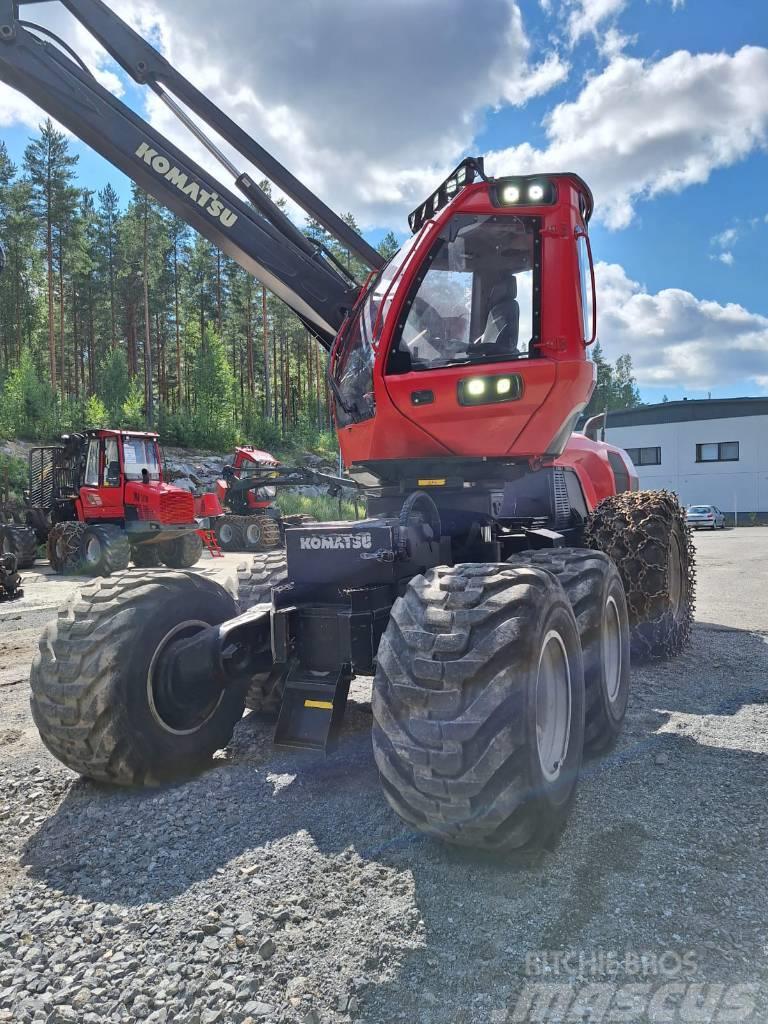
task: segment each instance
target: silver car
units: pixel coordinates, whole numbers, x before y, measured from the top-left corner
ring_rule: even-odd
[[[687,522],[693,529],[708,528],[713,530],[718,529],[725,529],[725,515],[717,506],[711,505],[695,505],[687,507]]]

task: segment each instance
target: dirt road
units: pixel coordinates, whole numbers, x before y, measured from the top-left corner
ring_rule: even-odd
[[[358,684],[339,753],[328,759],[273,752],[266,724],[246,716],[231,746],[207,773],[180,786],[146,792],[114,791],[82,781],[46,755],[28,712],[28,669],[41,626],[75,582],[32,574],[24,602],[0,607],[0,1022],[243,1022],[431,1022],[578,1021],[765,1021],[768,1017],[768,870],[766,858],[768,763],[768,528],[696,535],[700,585],[694,645],[679,661],[633,670],[633,692],[624,735],[610,756],[587,763],[573,818],[556,848],[527,863],[483,859],[434,844],[402,827],[382,799],[371,752],[366,686]],[[231,577],[238,555],[203,570]]]

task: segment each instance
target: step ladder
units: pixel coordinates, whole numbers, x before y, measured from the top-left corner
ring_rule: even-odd
[[[205,549],[210,553],[212,558],[223,558],[224,554],[219,544],[214,529],[201,529],[196,531],[203,541]]]

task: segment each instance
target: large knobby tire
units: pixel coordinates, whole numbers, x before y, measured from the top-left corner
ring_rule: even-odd
[[[238,603],[241,613],[256,605],[272,601],[272,589],[287,579],[287,565],[285,553],[281,551],[254,555],[250,566],[242,562],[238,567]],[[276,713],[279,709],[283,694],[284,672],[282,670],[258,676],[252,680],[245,698],[245,706],[250,710],[266,714]]]
[[[412,827],[448,842],[501,852],[527,850],[544,844],[563,826],[573,800],[582,759],[584,726],[584,679],[580,640],[570,601],[556,578],[541,569],[491,564],[440,567],[413,579],[395,606],[380,645],[373,694],[373,746],[385,796],[398,815]]]
[[[241,517],[226,515],[216,519],[214,523],[214,532],[220,547],[225,551],[238,551],[243,549],[243,541]]]
[[[617,565],[625,588],[630,622],[632,655],[640,659],[654,659],[674,656],[682,652],[690,642],[695,604],[695,553],[684,510],[674,494],[664,491],[627,492],[604,499],[589,516],[585,533],[586,545],[606,553]]]
[[[78,554],[80,571],[90,576],[108,576],[127,569],[131,559],[131,550],[128,538],[124,530],[114,525],[90,525],[81,534]]]
[[[81,540],[86,528],[86,524],[79,522],[63,522],[54,524],[49,533],[47,541],[47,551],[49,563],[56,574],[73,574],[79,571],[79,557]]]
[[[260,603],[271,602],[273,588],[287,579],[287,562],[285,552],[281,551],[254,555],[250,565],[244,562],[237,567],[238,593],[238,602],[241,613]]]
[[[196,564],[202,555],[204,548],[203,540],[196,531],[191,531],[171,541],[162,542],[157,545],[160,559],[166,566],[176,569],[183,569],[190,568]]]
[[[262,515],[243,517],[243,541],[246,551],[267,551],[280,547],[282,540],[280,529],[278,522],[270,516]]]
[[[605,750],[615,742],[622,728],[630,691],[630,634],[626,599],[623,584],[616,566],[604,553],[586,549],[559,548],[527,552],[510,558],[508,564],[518,566],[528,564],[548,571],[557,576],[570,600],[579,630],[584,666],[585,690],[585,750],[594,754]]]
[[[74,595],[44,631],[30,677],[32,714],[43,741],[50,752],[71,769],[92,779],[123,785],[152,784],[186,776],[207,764],[214,752],[226,745],[243,711],[243,688],[186,687],[183,680],[173,684],[162,670],[165,654],[174,640],[186,639],[207,626],[221,623],[237,615],[234,599],[223,587],[194,573],[165,572],[149,574],[132,573],[93,582]]]
[[[37,556],[37,537],[34,531],[30,527],[17,525],[0,526],[0,554],[11,554],[16,557],[18,571],[32,567]]]
[[[157,543],[144,543],[137,544],[131,548],[131,558],[134,565],[138,568],[154,568],[162,565]]]

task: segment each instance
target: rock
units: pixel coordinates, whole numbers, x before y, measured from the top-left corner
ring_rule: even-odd
[[[360,1004],[358,998],[354,995],[349,998],[346,1009],[351,1016],[355,1016],[359,1012],[360,1008]]]
[[[260,944],[258,948],[259,956],[265,961],[270,959],[276,953],[276,944],[271,938],[267,937]]]
[[[655,765],[663,766],[668,764],[670,759],[668,754],[664,753],[660,753],[655,756],[654,761]]]
[[[262,1018],[268,1016],[274,1012],[275,1008],[272,1004],[259,1001],[254,1001],[245,1005],[242,1011],[252,1018]]]

